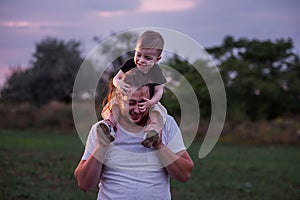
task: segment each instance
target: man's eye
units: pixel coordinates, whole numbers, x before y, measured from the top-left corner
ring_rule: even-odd
[[[133,101],[129,101],[129,105],[132,105],[130,106],[135,105],[135,102]]]

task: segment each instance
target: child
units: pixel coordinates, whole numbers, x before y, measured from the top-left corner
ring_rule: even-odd
[[[113,79],[113,85],[121,91],[125,95],[129,92],[131,87],[122,80],[126,72],[132,69],[137,68],[151,80],[154,91],[152,91],[152,99],[143,99],[146,100],[138,105],[141,112],[145,112],[148,108],[150,121],[145,130],[145,136],[142,145],[149,149],[159,138],[159,134],[164,124],[166,118],[167,112],[166,110],[159,102],[163,94],[164,84],[166,80],[162,73],[162,70],[157,63],[160,59],[164,44],[164,39],[158,32],[152,31],[146,31],[138,38],[136,46],[134,58],[127,60],[121,67],[119,71]],[[114,140],[116,128],[116,122],[118,121],[119,111],[116,100],[113,100],[103,108],[102,116],[104,120],[101,121],[99,125],[102,130],[98,131],[108,142],[112,142]]]

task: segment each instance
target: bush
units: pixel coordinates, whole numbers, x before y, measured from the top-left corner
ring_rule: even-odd
[[[291,144],[300,143],[300,126],[299,122],[300,116],[296,117],[277,118],[273,120],[268,121],[264,120],[254,122],[250,121],[244,121],[236,125],[228,126],[231,128],[227,128],[222,137],[223,141],[227,141],[241,143],[267,144]]]
[[[74,129],[74,125],[72,113],[72,109],[71,104],[67,104],[55,101],[52,101],[40,107],[32,104],[27,103],[17,104],[8,104],[0,103],[0,115],[3,116],[0,122],[0,129],[38,129],[61,130],[70,130],[70,131]]]
[[[0,129],[19,129],[23,130],[26,129],[47,130],[54,131],[73,132],[75,129],[72,113],[72,105],[54,101],[52,101],[47,104],[40,107],[29,103],[15,104],[8,104],[0,103],[0,115],[2,116],[0,122]],[[295,116],[293,117],[283,117],[268,121],[262,120],[253,122],[253,121],[246,120],[238,122],[234,120],[232,121],[226,121],[221,136],[221,141],[227,142],[240,143],[265,144],[291,144],[300,143],[300,116]],[[203,139],[207,131],[209,124],[209,120],[201,120],[199,126],[197,138]],[[85,101],[76,106],[86,106]],[[174,115],[178,122],[181,120],[178,116]]]

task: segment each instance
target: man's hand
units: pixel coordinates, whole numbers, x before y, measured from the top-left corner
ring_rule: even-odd
[[[143,102],[139,103],[139,108],[141,112],[145,112],[150,109],[150,107],[154,105],[155,103],[150,99],[146,99],[148,98],[143,97]]]
[[[154,144],[153,142],[153,146],[152,144],[153,148],[157,149],[158,150],[164,147],[164,144],[162,142],[162,131],[160,131],[159,134],[159,138]]]
[[[131,86],[130,85],[125,83],[123,80],[119,79],[115,82],[116,84],[115,86],[120,90],[123,95],[127,95],[130,91]]]

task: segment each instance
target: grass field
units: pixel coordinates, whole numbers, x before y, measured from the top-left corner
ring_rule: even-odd
[[[268,145],[260,146],[225,144],[218,143],[211,153],[205,159],[199,159],[197,156],[201,142],[194,142],[189,151],[194,161],[195,165],[191,178],[188,183],[182,183],[172,180],[172,194],[174,200],[195,199],[252,199],[292,199],[296,200],[300,199],[300,146]],[[55,134],[40,132],[0,131],[0,172],[1,176],[0,183],[0,199],[6,200],[25,199],[35,199],[44,200],[53,199],[58,200],[63,199],[96,199],[97,188],[85,194],[78,189],[75,180],[73,176],[73,172],[81,156],[84,147],[76,134],[72,135],[68,134]]]

